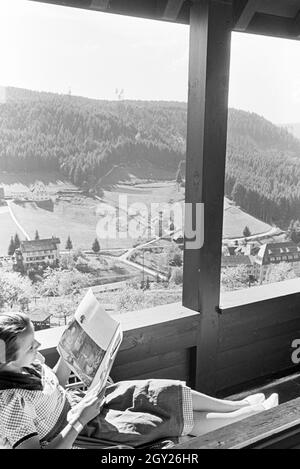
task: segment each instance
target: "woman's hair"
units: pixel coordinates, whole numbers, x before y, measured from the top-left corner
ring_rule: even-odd
[[[18,336],[27,329],[30,324],[30,320],[28,316],[22,313],[10,312],[5,313],[0,313],[0,340],[4,341],[5,345],[6,363],[9,363],[17,358],[17,353],[18,349],[17,340]]]

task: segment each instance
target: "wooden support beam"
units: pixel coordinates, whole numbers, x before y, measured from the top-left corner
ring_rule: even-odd
[[[96,10],[104,11],[108,9],[109,8],[110,0],[92,0],[90,7],[91,9]]]
[[[176,21],[181,9],[184,2],[184,0],[168,0],[163,14],[161,18],[165,20]]]
[[[248,0],[244,7],[240,13],[239,16],[236,21],[234,26],[236,31],[246,31],[248,26],[250,23],[257,10],[257,5],[258,7],[259,0]]]
[[[297,38],[299,39],[300,37],[300,10],[299,10],[294,20],[295,29]]]
[[[296,29],[295,19],[288,17],[284,17],[262,13],[257,13],[253,21],[249,24],[247,32],[255,34],[267,35],[267,36],[287,38],[292,39],[296,39],[299,34],[299,30]]]
[[[194,208],[200,203],[204,203],[204,245],[195,249],[187,242],[187,225],[185,229],[184,274],[183,291],[183,305],[201,313],[201,326],[199,336],[197,354],[196,388],[204,392],[214,394],[216,390],[216,379],[219,318],[218,311],[220,295],[220,281],[225,167],[228,106],[228,98],[232,12],[232,4],[219,0],[203,0],[191,7],[190,28],[189,91],[188,106],[187,151],[186,168],[186,211],[188,205]]]

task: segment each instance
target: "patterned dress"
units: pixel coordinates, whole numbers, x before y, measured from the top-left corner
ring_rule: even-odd
[[[124,445],[139,447],[163,438],[186,435],[190,432],[193,426],[193,417],[191,393],[183,381],[150,379],[149,380],[123,381],[107,387],[103,406],[99,415],[85,426],[78,439],[87,442],[95,441],[99,446]],[[40,392],[20,389],[8,389],[0,391],[0,445],[6,448],[16,448],[19,444],[33,436],[38,436],[42,447],[56,437],[67,424],[67,413],[83,396],[75,394],[61,387],[55,374],[48,366],[42,364],[42,380],[43,388]]]

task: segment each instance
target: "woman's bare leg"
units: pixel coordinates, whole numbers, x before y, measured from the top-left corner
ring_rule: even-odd
[[[273,394],[268,398],[263,403],[254,405],[249,405],[238,410],[231,412],[222,413],[220,412],[194,412],[194,426],[190,434],[194,436],[199,436],[230,424],[241,420],[264,410],[267,410],[278,405],[278,394]]]
[[[250,396],[244,400],[236,401],[225,400],[214,398],[196,391],[191,389],[192,397],[193,411],[204,412],[232,412],[248,406],[253,404],[259,404],[265,400],[265,396],[261,393]]]

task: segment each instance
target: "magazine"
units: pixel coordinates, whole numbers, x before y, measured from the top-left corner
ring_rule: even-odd
[[[64,332],[58,345],[58,352],[64,359],[70,368],[82,381],[89,388],[99,387],[99,394],[104,388],[109,377],[109,374],[123,337],[121,326],[119,322],[110,316],[100,304],[90,288],[87,293],[79,305],[74,315],[74,319],[68,326]]]

